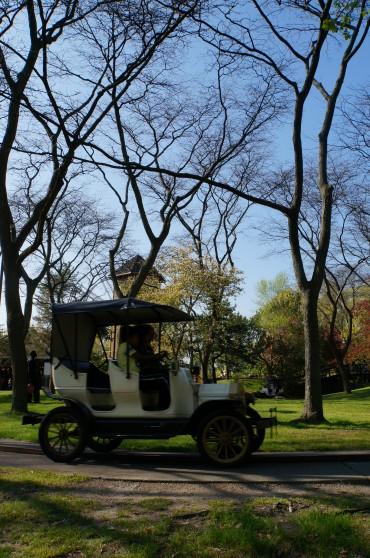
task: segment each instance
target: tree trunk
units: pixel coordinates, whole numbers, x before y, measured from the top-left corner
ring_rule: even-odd
[[[324,420],[322,400],[321,383],[320,358],[320,342],[318,316],[317,314],[318,296],[311,288],[306,290],[302,295],[302,304],[305,339],[305,399],[302,420],[313,423],[319,423]]]
[[[332,353],[335,359],[338,371],[340,375],[342,383],[343,391],[348,394],[351,393],[350,375],[348,369],[344,364],[344,360],[345,356],[348,350],[344,351],[337,347],[335,338],[332,336],[330,336],[329,340],[329,344]]]
[[[217,384],[217,377],[216,372],[215,359],[212,359],[212,377],[213,383]]]
[[[203,383],[208,383],[208,371],[209,365],[210,353],[207,351],[205,351],[205,352],[202,359],[201,358],[202,370],[202,375]]]
[[[344,362],[339,362],[337,359],[337,365],[339,373],[341,377],[342,382],[343,390],[345,393],[350,394],[352,390],[351,388],[351,384],[350,379],[348,368],[342,363]]]
[[[25,322],[22,310],[19,294],[19,279],[16,272],[6,269],[5,276],[5,293],[7,313],[7,323],[9,343],[12,366],[13,389],[12,400],[12,411],[20,412],[22,413],[27,412],[27,360],[25,346]]]

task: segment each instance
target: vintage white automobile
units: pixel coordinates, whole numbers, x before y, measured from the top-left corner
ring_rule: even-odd
[[[247,394],[239,383],[205,384],[194,383],[188,368],[178,366],[177,362],[169,361],[164,363],[159,377],[157,371],[148,379],[144,390],[140,369],[131,370],[129,357],[124,369],[120,368],[116,360],[108,359],[104,372],[90,361],[94,341],[101,327],[113,326],[128,327],[135,324],[158,324],[191,321],[191,317],[179,309],[130,298],[116,300],[62,304],[54,304],[52,310],[52,374],[56,394],[51,396],[63,401],[65,406],[58,406],[45,415],[26,415],[23,419],[23,424],[40,423],[39,434],[40,445],[45,454],[54,461],[69,462],[81,456],[86,446],[96,451],[109,452],[118,447],[125,438],[165,439],[182,434],[189,434],[196,440],[201,454],[219,466],[232,466],[242,463],[262,444],[265,434],[265,429],[276,424],[276,417],[261,418],[250,406],[254,397]],[[148,383],[153,386],[148,392]]]

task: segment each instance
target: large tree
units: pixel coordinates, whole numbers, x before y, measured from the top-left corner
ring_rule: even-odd
[[[20,294],[20,280],[35,288],[30,276],[29,259],[41,245],[47,218],[57,197],[71,178],[85,169],[75,159],[90,137],[104,141],[104,134],[98,135],[105,117],[113,110],[115,102],[126,100],[128,104],[134,96],[142,93],[148,80],[139,81],[151,64],[159,62],[161,46],[177,34],[185,20],[200,3],[195,0],[166,2],[137,0],[122,4],[105,0],[35,2],[31,0],[20,2],[7,0],[0,5],[0,109],[1,133],[0,156],[0,204],[1,208],[0,233],[1,250],[4,264],[8,335],[14,376],[13,409],[21,412],[27,409],[25,337],[27,326]],[[19,184],[27,184],[26,193],[34,201],[34,209],[27,220],[17,229],[9,198]],[[116,70],[113,80],[110,67],[113,57]],[[111,28],[115,28],[113,49]],[[119,59],[115,54],[119,47]]]
[[[291,151],[294,168],[294,191],[283,204],[275,195],[274,185],[267,178],[261,181],[258,189],[243,191],[232,172],[221,177],[210,177],[202,179],[209,185],[232,192],[244,199],[279,212],[285,218],[296,281],[301,294],[305,341],[305,399],[302,419],[316,423],[324,420],[320,376],[320,342],[317,306],[325,271],[325,265],[330,242],[333,202],[333,187],[327,174],[330,148],[329,140],[338,101],[347,77],[349,65],[366,41],[370,24],[367,0],[353,2],[329,0],[325,1],[285,0],[277,2],[252,0],[246,7],[244,2],[218,3],[212,18],[195,16],[200,35],[214,50],[227,68],[233,89],[242,97],[245,82],[251,74],[265,80],[274,76],[285,90],[286,104],[291,108],[292,118],[288,123],[291,135]],[[300,212],[305,191],[304,175],[306,159],[306,146],[312,159],[312,148],[316,147],[316,187],[320,200],[320,228],[313,261],[306,261],[299,234]],[[198,179],[199,175],[191,167],[178,172],[177,177]],[[316,134],[316,144],[305,145],[306,131],[312,136]],[[321,106],[315,106],[317,93],[321,96]],[[164,169],[151,168],[153,172],[164,173]],[[330,76],[324,64],[330,64]]]
[[[284,1],[275,3],[252,0],[254,15],[245,13],[240,21],[237,17],[239,6],[233,11],[225,10],[221,29],[208,22],[203,23],[205,39],[210,42],[233,63],[242,64],[244,58],[249,64],[262,65],[276,73],[293,95],[294,115],[291,125],[294,166],[294,188],[291,198],[280,207],[270,198],[270,207],[279,211],[286,216],[293,264],[297,282],[301,295],[305,342],[305,402],[302,418],[312,421],[321,421],[323,417],[320,377],[320,340],[317,308],[319,295],[325,273],[325,264],[330,242],[333,201],[333,186],[328,175],[329,138],[338,99],[344,84],[349,64],[364,42],[369,30],[368,4],[365,0],[357,2],[311,1]],[[312,265],[305,267],[299,232],[299,218],[304,192],[305,153],[304,148],[305,117],[309,112],[315,90],[321,94],[323,106],[321,115],[318,119],[317,152],[317,190],[320,197],[320,227]],[[336,41],[336,77],[334,84],[329,80],[325,83],[321,67],[325,59],[325,50],[330,49],[333,33]],[[253,30],[253,23],[258,26],[258,35]],[[265,198],[256,203],[266,203]]]
[[[206,211],[209,226],[210,213],[215,221],[214,226],[209,228],[213,233],[213,252],[220,263],[230,256],[236,240],[236,229],[246,212],[245,208],[239,211],[237,198],[232,194],[214,191],[204,182],[209,176],[221,176],[224,168],[234,167],[234,159],[239,159],[235,171],[244,182],[244,190],[255,178],[255,172],[260,166],[261,153],[260,146],[265,126],[279,114],[280,104],[274,99],[275,85],[273,80],[267,80],[258,86],[248,85],[245,89],[245,98],[238,101],[225,84],[225,68],[219,65],[216,75],[208,80],[207,85],[189,87],[190,73],[185,82],[171,55],[171,76],[164,72],[159,83],[149,81],[145,95],[138,95],[128,103],[116,98],[116,89],[112,88],[113,117],[105,132],[105,146],[94,141],[86,142],[91,162],[109,186],[122,209],[122,226],[115,245],[110,254],[111,273],[116,297],[122,295],[114,273],[116,256],[125,240],[128,228],[134,219],[137,230],[137,214],[149,249],[140,271],[131,286],[130,294],[136,297],[168,236],[174,219],[179,219],[194,240],[204,228]],[[188,165],[197,170],[198,178],[194,182],[178,175]],[[123,189],[116,186],[118,176],[122,177],[125,185]],[[219,246],[228,245],[225,254],[218,254]],[[110,70],[114,81],[116,68],[113,64]],[[205,242],[203,238],[198,241],[197,250]],[[162,165],[170,169],[161,174]],[[158,171],[154,174],[150,172],[152,166]],[[89,161],[86,157],[80,160],[85,164]],[[194,81],[199,76],[192,74]]]
[[[330,163],[329,178],[334,190],[333,197],[331,232],[331,240],[325,264],[324,281],[319,300],[319,320],[325,331],[325,342],[341,376],[344,391],[350,392],[350,385],[348,372],[345,362],[352,338],[353,312],[361,287],[366,281],[369,271],[370,254],[365,225],[369,211],[369,193],[364,185],[362,168],[343,158],[336,156]],[[321,221],[321,201],[316,186],[315,168],[312,163],[306,170],[304,197],[301,205],[299,221],[299,230],[301,249],[307,260],[314,264],[316,256],[316,248],[319,244]],[[274,175],[273,179],[282,200],[289,198],[294,190],[294,169],[287,169]],[[287,238],[287,229],[281,221],[276,220],[268,231],[264,231],[262,237],[279,250]]]

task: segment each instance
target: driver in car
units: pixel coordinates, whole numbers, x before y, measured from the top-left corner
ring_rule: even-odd
[[[132,359],[135,363],[135,368],[129,368],[132,370],[138,370],[140,373],[140,390],[142,402],[144,410],[159,410],[168,408],[170,401],[170,393],[168,371],[160,361],[167,356],[166,350],[155,354],[152,344],[155,337],[155,333],[153,327],[148,324],[143,324],[130,328],[127,332],[127,341],[124,341],[126,331],[121,332],[123,341],[119,348],[118,362],[121,368],[126,368],[125,358]]]
[[[118,350],[117,359],[120,368],[127,369],[127,359],[129,359],[130,370],[138,372],[138,365],[141,370],[150,368],[151,372],[163,370],[160,361],[167,356],[167,351],[162,351],[156,354],[151,344],[155,338],[155,332],[152,326],[144,324],[128,328],[121,327],[120,334],[120,342]]]
[[[156,337],[154,329],[151,325],[147,324],[143,324],[137,327],[140,341],[139,348],[139,354],[138,359],[141,363],[150,362],[152,365],[154,361],[159,361],[168,356],[167,351],[162,351],[156,354],[154,351],[152,344]]]
[[[117,356],[117,361],[120,368],[125,370],[128,366],[130,371],[135,372],[140,372],[137,363],[137,351],[140,343],[139,334],[135,330],[135,328],[129,328],[121,327],[120,332],[120,341]]]

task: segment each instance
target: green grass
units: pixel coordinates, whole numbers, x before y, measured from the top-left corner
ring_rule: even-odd
[[[262,447],[265,451],[279,451],[370,450],[370,388],[355,390],[350,396],[342,393],[332,394],[324,397],[324,412],[327,422],[321,425],[308,425],[298,420],[303,408],[302,400],[287,400],[259,399],[254,407],[263,416],[269,416],[269,408],[277,407],[279,424],[277,436],[270,437],[270,430],[267,431],[265,441]],[[9,412],[10,406],[10,392],[0,392],[0,438],[8,438],[19,440],[37,441],[38,426],[22,426],[20,417]],[[123,447],[133,450],[148,450],[159,451],[164,450],[191,451],[195,450],[195,444],[192,438],[188,436],[179,436],[170,440],[128,440],[123,443]],[[37,412],[45,413],[55,406],[55,402],[43,396],[40,405],[30,405],[30,410]]]
[[[279,424],[277,437],[270,439],[268,431],[262,448],[269,451],[350,450],[370,450],[370,387],[361,389],[354,390],[352,394],[337,393],[324,396],[324,414],[327,422],[320,425],[308,425],[298,421],[303,408],[303,402],[299,400],[271,400],[263,399],[258,401],[255,407],[262,415],[268,415],[269,408],[277,407]]]
[[[220,555],[227,558],[258,557],[286,557],[290,556],[336,558],[342,554],[361,557],[369,556],[370,549],[367,531],[369,521],[359,520],[342,513],[335,507],[325,508],[319,503],[315,503],[302,499],[298,502],[305,510],[291,513],[284,509],[284,501],[272,499],[264,502],[263,512],[258,511],[259,500],[255,499],[242,506],[216,504],[211,508],[208,519],[198,532],[180,529],[170,537],[170,544],[175,551],[173,555],[179,558],[190,556],[213,558]],[[278,513],[274,512],[278,503],[281,507]]]
[[[251,498],[242,502],[188,501],[177,497],[129,498],[117,495],[115,485],[100,481],[99,488],[80,477],[47,473],[34,473],[25,470],[8,468],[0,470],[0,558],[94,558],[99,555],[108,558],[219,558],[282,558],[299,557],[336,558],[340,556],[366,558],[370,556],[370,521],[368,513],[362,512],[370,509],[370,501],[364,497],[356,499],[356,510],[347,508],[353,501],[345,496],[310,498]]]
[[[25,441],[37,441],[37,437],[38,427],[33,427],[23,426],[21,423],[22,416],[10,412],[11,404],[11,392],[7,391],[0,391],[0,438],[6,438]],[[56,402],[42,394],[40,404],[29,404],[28,409],[32,412],[45,414],[56,406]]]
[[[245,379],[241,377],[240,381],[244,387],[245,390],[249,392],[254,393],[258,392],[264,387],[265,383],[266,382],[262,379]]]

